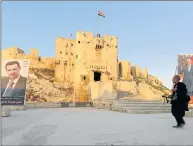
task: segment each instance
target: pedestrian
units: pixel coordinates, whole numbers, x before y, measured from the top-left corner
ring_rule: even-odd
[[[181,82],[180,81],[180,76],[176,75],[173,78],[173,83],[174,85],[172,91],[173,93],[171,101],[172,107],[171,112],[172,110],[172,114],[175,118],[177,123],[177,125],[172,127],[176,128],[180,128],[184,126],[185,124],[185,122],[183,118],[185,116],[185,112],[187,107],[187,89],[185,84]]]

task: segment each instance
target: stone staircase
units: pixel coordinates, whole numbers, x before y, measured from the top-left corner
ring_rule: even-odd
[[[138,101],[122,100],[118,100],[114,101],[111,107],[111,110],[116,111],[131,113],[138,114],[142,114],[159,113],[170,113],[171,111],[171,104],[167,104],[160,101]]]

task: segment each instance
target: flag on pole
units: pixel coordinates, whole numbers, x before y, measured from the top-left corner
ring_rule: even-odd
[[[101,16],[105,18],[105,16],[102,12],[98,11],[98,16]]]

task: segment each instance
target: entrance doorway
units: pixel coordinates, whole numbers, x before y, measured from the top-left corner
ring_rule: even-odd
[[[101,73],[99,72],[94,72],[94,81],[101,81]]]
[[[123,64],[119,63],[119,80],[122,76],[122,65]]]

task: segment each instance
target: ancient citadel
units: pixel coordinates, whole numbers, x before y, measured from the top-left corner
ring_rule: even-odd
[[[118,61],[118,37],[114,36],[104,35],[102,38],[99,34],[96,36],[89,32],[84,32],[80,31],[76,33],[76,40],[60,37],[56,38],[55,57],[40,57],[38,49],[30,49],[30,54],[26,54],[20,48],[14,47],[2,50],[2,60],[9,59],[30,59],[30,68],[35,68],[48,69],[55,70],[54,81],[58,83],[64,84],[68,82],[72,83],[74,85],[87,85],[92,82],[103,81],[101,82],[110,81],[114,82],[121,81],[131,81],[137,77],[143,78],[155,82],[160,85],[163,83],[158,79],[159,78],[149,74],[147,69],[142,69],[138,66],[133,65],[128,61]]]
[[[89,32],[83,33],[85,32],[77,32],[75,40],[60,37],[56,38],[56,46],[55,50],[56,52],[56,56],[47,58],[45,57],[40,57],[38,49],[30,49],[30,54],[25,54],[24,51],[19,48],[15,47],[10,48],[2,50],[2,60],[9,59],[30,59],[30,68],[40,68],[55,69],[55,77],[58,82],[66,82],[71,81],[75,83],[79,83],[84,80],[91,81],[95,81],[118,80],[118,79],[125,80],[132,80],[133,77],[143,77],[161,84],[163,83],[157,78],[149,74],[147,69],[142,69],[138,66],[131,65],[130,61],[118,61],[118,37],[106,35],[103,37],[97,36],[93,36],[93,34]]]

